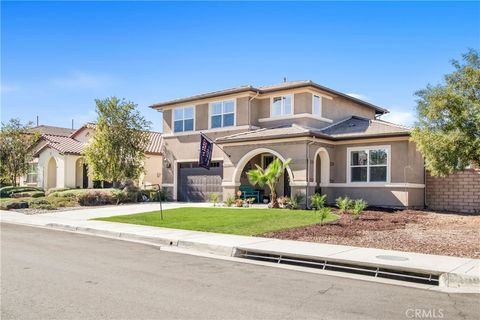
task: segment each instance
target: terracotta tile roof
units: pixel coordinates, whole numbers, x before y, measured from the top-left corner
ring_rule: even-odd
[[[358,138],[377,137],[385,137],[410,134],[410,128],[394,124],[386,121],[369,119],[353,116],[350,118],[340,121],[325,128],[319,129],[304,127],[294,124],[293,125],[259,129],[217,138],[216,141],[222,143],[237,141],[247,141],[256,140],[275,139],[297,137],[316,137],[333,141],[338,140],[345,140]]]
[[[41,138],[47,142],[41,149],[42,149],[48,146],[54,149],[63,154],[80,154],[84,147],[84,143],[69,137],[62,136],[48,135],[44,134]],[[36,151],[39,152],[40,150]]]
[[[159,154],[163,153],[162,152],[162,134],[158,132],[154,132],[150,131],[148,132],[149,138],[149,142],[146,149],[146,153]]]
[[[67,128],[51,126],[43,125],[42,125],[34,127],[30,130],[38,132],[43,135],[44,134],[60,136],[69,136],[76,130]]]
[[[325,92],[334,96],[340,96],[346,99],[360,104],[366,106],[375,110],[377,114],[389,113],[387,109],[374,105],[370,103],[332,89],[318,84],[310,80],[303,80],[301,81],[293,81],[267,86],[256,87],[249,85],[201,94],[152,104],[150,107],[155,109],[182,103],[186,103],[208,98],[218,97],[226,95],[247,92],[249,91],[253,93],[269,93],[282,90],[293,89],[307,87],[312,87]]]
[[[75,139],[75,135],[84,128],[95,129],[96,125],[93,123],[88,123],[76,130],[72,130],[68,136],[55,135],[51,134],[43,134],[40,141],[44,143],[38,143],[34,153],[37,154],[46,147],[50,147],[54,149],[63,154],[81,154],[85,145],[86,144]],[[146,131],[148,135],[149,139],[145,152],[151,154],[162,154],[162,134],[158,132]]]

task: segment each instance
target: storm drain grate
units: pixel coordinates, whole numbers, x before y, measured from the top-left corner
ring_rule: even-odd
[[[417,273],[401,271],[387,268],[374,267],[350,264],[341,263],[325,260],[315,260],[282,255],[270,254],[260,252],[241,250],[237,250],[236,256],[239,257],[254,260],[265,261],[273,263],[299,266],[325,270],[357,274],[375,277],[376,278],[384,278],[402,281],[434,285],[439,285],[439,275]]]

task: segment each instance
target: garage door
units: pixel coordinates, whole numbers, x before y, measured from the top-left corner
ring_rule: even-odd
[[[178,170],[178,189],[177,199],[180,201],[208,201],[210,193],[222,193],[222,189],[221,185],[223,176],[223,162],[212,162],[210,170],[205,169],[198,166],[198,163],[180,163]]]

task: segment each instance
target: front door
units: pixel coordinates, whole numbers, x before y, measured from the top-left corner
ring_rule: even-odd
[[[285,168],[284,175],[284,196],[287,197],[291,197],[291,192],[289,176],[288,172]]]
[[[83,164],[83,177],[82,188],[88,188],[88,168],[87,164]]]

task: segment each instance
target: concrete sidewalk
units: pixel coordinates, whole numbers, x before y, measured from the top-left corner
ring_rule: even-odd
[[[457,288],[480,288],[480,260],[474,259],[452,257],[386,250],[285,240],[212,233],[156,227],[88,220],[93,218],[152,211],[158,210],[158,204],[142,204],[75,210],[46,214],[30,215],[9,211],[0,211],[1,222],[45,227],[111,237],[134,241],[140,241],[163,246],[169,246],[193,250],[200,252],[224,256],[237,256],[243,252],[260,253],[314,260],[365,266],[400,271],[434,275],[439,276],[439,285],[444,287]],[[163,205],[165,210],[182,207],[200,206],[205,207],[211,204],[173,203],[167,203]]]

